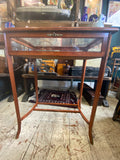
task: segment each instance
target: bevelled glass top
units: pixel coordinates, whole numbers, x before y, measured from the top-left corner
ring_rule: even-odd
[[[68,51],[80,52],[84,51],[99,52],[101,51],[102,42],[102,38],[11,38],[11,42],[12,50],[15,51],[34,51],[32,50],[39,51],[56,51],[60,52],[61,51],[70,52]]]

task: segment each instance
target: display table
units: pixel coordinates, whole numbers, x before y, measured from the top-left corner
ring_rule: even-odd
[[[7,57],[10,76],[13,93],[18,125],[18,129],[16,137],[18,138],[21,130],[21,121],[27,117],[32,111],[42,111],[63,112],[80,113],[83,118],[89,126],[89,136],[91,144],[93,144],[92,129],[96,111],[103,79],[110,45],[111,39],[111,33],[115,33],[119,30],[116,28],[101,28],[79,27],[59,27],[57,28],[13,28],[4,30],[5,39],[6,55]],[[77,104],[74,104],[77,108],[73,110],[67,110],[61,109],[63,110],[47,109],[42,109],[38,108],[38,104],[42,104],[38,100],[37,74],[36,62],[34,68],[34,74],[36,94],[36,102],[32,109],[27,112],[22,118],[20,115],[19,106],[17,96],[15,81],[12,62],[12,56],[19,56],[26,57],[34,59],[38,58],[53,59],[83,59],[83,66],[81,80],[80,95],[78,101],[77,99]],[[85,77],[85,73],[87,61],[87,59],[92,59],[101,58],[101,63],[97,83],[93,105],[91,113],[90,120],[86,118],[81,109],[81,102],[83,89],[83,85]],[[49,102],[44,104],[58,105],[69,106],[66,104],[54,104]],[[69,104],[69,105],[73,105],[73,104]]]

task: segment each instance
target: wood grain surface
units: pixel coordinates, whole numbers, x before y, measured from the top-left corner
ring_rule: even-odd
[[[112,160],[116,160],[120,159],[120,126],[119,122],[114,122],[112,119],[113,113],[118,100],[113,97],[108,96],[107,99],[109,103],[110,107],[106,108],[102,106],[99,106],[96,113],[96,117],[93,129],[94,145],[89,144],[88,129],[88,125],[84,121],[80,115],[81,114],[69,113],[47,112],[39,112],[33,111],[22,123],[22,131],[19,138],[15,139],[17,123],[16,125],[16,117],[14,107],[14,102],[9,103],[6,99],[0,102],[0,160],[34,160],[32,159],[39,160],[99,160],[103,159],[107,160],[111,159]],[[20,109],[21,115],[24,115],[28,109],[32,108],[33,105],[27,102],[20,102]],[[88,119],[90,115],[91,108],[83,98],[82,100],[82,110],[85,114]],[[39,108],[43,107],[54,108],[58,106],[50,106],[40,105]],[[22,97],[23,96],[19,97],[19,102]]]

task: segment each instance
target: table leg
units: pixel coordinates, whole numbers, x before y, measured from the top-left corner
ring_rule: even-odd
[[[98,78],[96,89],[95,94],[94,103],[93,101],[93,106],[90,118],[89,131],[89,136],[91,144],[93,144],[92,129],[94,121],[96,111],[98,103],[100,93],[101,89],[103,76],[104,72],[103,73],[104,68],[101,66],[104,65],[103,60],[103,58],[101,64],[101,65]]]
[[[82,75],[80,89],[80,93],[79,104],[79,108],[81,108],[81,103],[83,90],[84,82],[85,77],[86,67],[87,60],[84,60],[83,62]]]
[[[102,58],[99,72],[97,83],[95,94],[95,98],[94,99],[92,110],[90,118],[89,129],[89,133],[90,143],[93,144],[92,128],[93,126],[95,116],[98,103],[100,93],[103,81],[104,74],[107,61],[107,60],[109,53],[108,47],[109,48],[110,48],[111,36],[111,34],[109,37],[105,37],[103,41],[103,45],[102,48],[104,49],[101,49],[105,52],[105,56]]]
[[[21,121],[19,107],[17,95],[16,85],[15,82],[15,78],[13,68],[12,60],[11,56],[7,55],[8,64],[9,72],[11,83],[13,95],[15,106],[16,113],[17,117],[18,129],[16,136],[16,138],[18,138],[21,130]]]
[[[105,64],[105,59],[102,59],[100,68],[99,72],[99,76],[98,77],[96,89],[95,94],[94,103],[93,101],[93,106],[90,118],[89,131],[89,136],[91,144],[93,144],[92,129],[94,121],[96,111],[98,103],[100,93],[103,80],[105,68],[106,62]]]

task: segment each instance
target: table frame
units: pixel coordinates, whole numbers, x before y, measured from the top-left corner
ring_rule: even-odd
[[[89,133],[90,143],[93,144],[93,140],[92,131],[94,120],[100,93],[103,80],[104,74],[105,69],[109,51],[111,39],[111,33],[117,32],[119,30],[116,28],[104,28],[76,27],[68,27],[48,28],[44,28],[40,27],[42,28],[17,28],[5,29],[4,32],[5,44],[7,60],[8,60],[8,65],[11,82],[14,100],[16,113],[17,117],[18,129],[16,136],[16,138],[18,138],[21,130],[21,122],[33,111],[46,111],[59,112],[63,112],[80,113],[83,119],[85,120],[89,127]],[[13,68],[12,60],[12,56],[19,56],[37,58],[37,57],[51,59],[49,58],[74,59],[83,59],[83,66],[81,79],[80,96],[78,100],[78,103],[74,105],[77,106],[77,110],[69,110],[41,109],[37,108],[38,103],[39,104],[50,104],[48,103],[42,103],[38,102],[38,97],[37,70],[36,64],[35,63],[34,76],[35,81],[36,97],[36,102],[34,106],[22,117],[21,118],[20,113],[18,101],[16,87]],[[11,38],[19,38],[22,37],[38,37],[36,38],[43,37],[62,37],[73,38],[71,37],[80,38],[102,38],[102,45],[101,52],[89,52],[87,51],[89,47],[93,46],[92,42],[84,51],[80,52],[76,52],[72,51],[68,52],[63,51],[59,52],[35,51],[37,50],[29,51],[13,51],[11,45]],[[91,113],[89,121],[87,118],[86,118],[81,109],[81,106],[83,87],[85,77],[85,73],[86,69],[87,59],[92,59],[94,58],[101,58],[101,62],[100,67],[95,94],[95,96]],[[52,105],[62,105],[67,106],[68,104],[57,104],[49,103]],[[28,44],[25,44],[29,47],[33,47]],[[22,42],[18,42],[22,44],[24,43]],[[72,107],[73,105],[70,104]]]

